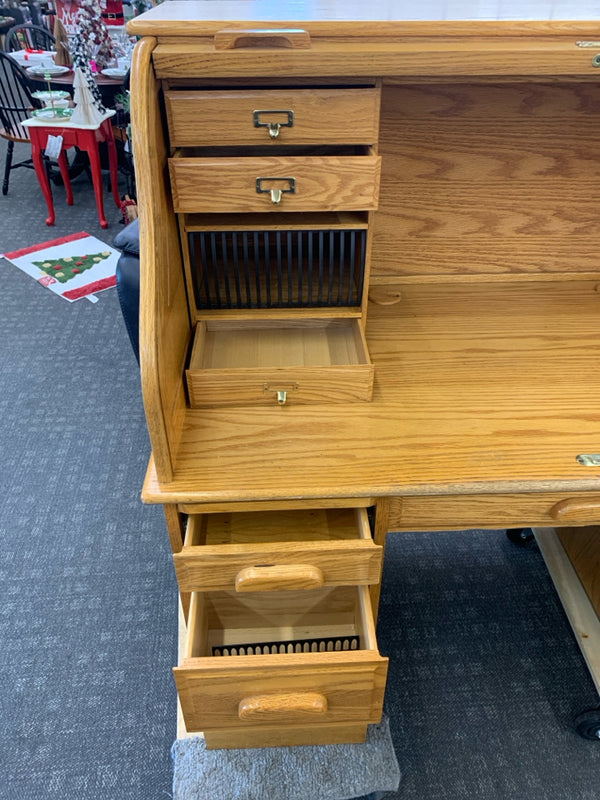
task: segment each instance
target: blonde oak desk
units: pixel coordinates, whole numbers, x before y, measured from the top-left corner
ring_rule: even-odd
[[[598,372],[600,245],[594,197],[600,166],[596,125],[600,108],[598,23],[586,20],[584,4],[565,19],[461,20],[463,5],[442,20],[434,3],[423,5],[420,20],[401,20],[396,5],[375,2],[358,13],[335,1],[304,11],[283,2],[273,14],[253,2],[167,2],[130,22],[128,30],[140,36],[132,64],[133,136],[140,204],[142,282],[141,359],[144,399],[153,452],[143,492],[144,501],[164,505],[187,628],[187,641],[175,675],[187,730],[205,732],[210,748],[359,741],[381,713],[388,661],[378,652],[375,631],[381,565],[387,531],[533,527],[598,687],[600,683],[600,520]],[[582,734],[597,736],[598,713],[592,710],[577,721]]]

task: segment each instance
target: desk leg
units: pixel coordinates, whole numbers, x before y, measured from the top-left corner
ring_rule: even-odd
[[[163,506],[166,519],[169,537],[173,553],[177,553],[181,551],[185,537],[185,531],[183,523],[183,519],[176,505],[172,504],[166,504]],[[191,596],[191,592],[180,592],[180,599],[185,621],[187,622],[188,618]]]
[[[389,521],[389,498],[384,497],[377,500],[375,520],[374,541],[375,544],[382,546],[384,555]],[[381,589],[381,575],[378,583],[370,586],[370,595],[375,624],[377,623],[379,602]]]
[[[66,192],[66,200],[68,205],[73,205],[74,203],[71,183],[70,182],[69,169],[65,150],[61,150],[57,160],[65,188]]]
[[[82,139],[84,148],[88,152],[92,177],[94,191],[98,213],[100,225],[104,230],[109,227],[104,213],[103,196],[102,175],[98,144],[95,135],[96,131],[85,131],[85,135]]]
[[[32,158],[38,180],[47,204],[49,215],[46,220],[46,224],[51,227],[55,222],[55,214],[51,190],[48,178],[42,156],[42,150],[39,139],[32,135]]]

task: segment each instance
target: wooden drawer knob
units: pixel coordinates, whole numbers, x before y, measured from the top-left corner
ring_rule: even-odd
[[[223,50],[254,47],[259,48],[276,48],[309,49],[311,45],[310,35],[308,31],[301,29],[225,29],[215,33],[214,42],[215,50]]]
[[[257,695],[244,698],[240,701],[238,708],[239,719],[249,721],[263,719],[267,721],[271,719],[279,721],[294,721],[301,718],[324,714],[328,710],[327,698],[321,693],[307,693],[266,695]]]
[[[568,498],[557,503],[550,509],[550,514],[552,518],[558,522],[567,524],[572,523],[600,523],[600,497],[596,496],[588,499],[580,498]]]
[[[244,568],[238,572],[235,581],[236,592],[278,591],[285,590],[312,589],[321,587],[324,583],[323,573],[319,568],[312,565],[302,564],[294,564],[290,565],[279,565],[253,566]]]

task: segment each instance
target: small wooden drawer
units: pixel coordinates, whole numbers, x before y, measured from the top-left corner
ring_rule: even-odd
[[[186,374],[190,405],[195,408],[256,404],[260,405],[329,402],[347,402],[371,399],[374,372],[360,321],[352,318],[328,319],[301,319],[220,320],[202,320],[197,324],[190,364]]]
[[[174,210],[179,213],[315,212],[373,210],[377,208],[381,159],[368,148],[339,148],[340,152],[320,150],[326,155],[266,155],[242,157],[226,154],[209,157],[193,149],[178,150],[169,161]]]
[[[531,494],[463,495],[392,498],[390,502],[388,529],[392,531],[411,530],[447,530],[479,527],[496,528],[514,528],[538,526],[573,526],[600,523],[600,495],[596,493],[547,493]]]
[[[171,90],[164,93],[171,147],[228,145],[248,146],[258,144],[374,144],[378,137],[379,107],[379,90],[373,87],[340,89],[320,88],[314,89],[198,91],[190,90]]]
[[[174,673],[187,731],[205,731],[208,746],[252,746],[326,743],[363,738],[367,723],[380,721],[388,662],[378,652],[368,588],[345,586],[298,592],[237,594],[232,592],[194,593],[191,601],[186,654]]]
[[[187,532],[183,550],[173,555],[180,591],[234,590],[238,593],[318,588],[324,585],[376,584],[380,580],[382,548],[373,542],[365,508],[308,510],[191,515],[188,519]]]

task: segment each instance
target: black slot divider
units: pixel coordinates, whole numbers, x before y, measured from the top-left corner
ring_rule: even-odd
[[[360,306],[363,292],[366,255],[366,229],[348,229],[224,231],[189,231],[189,248],[194,295],[198,309],[333,307],[340,306]]]

